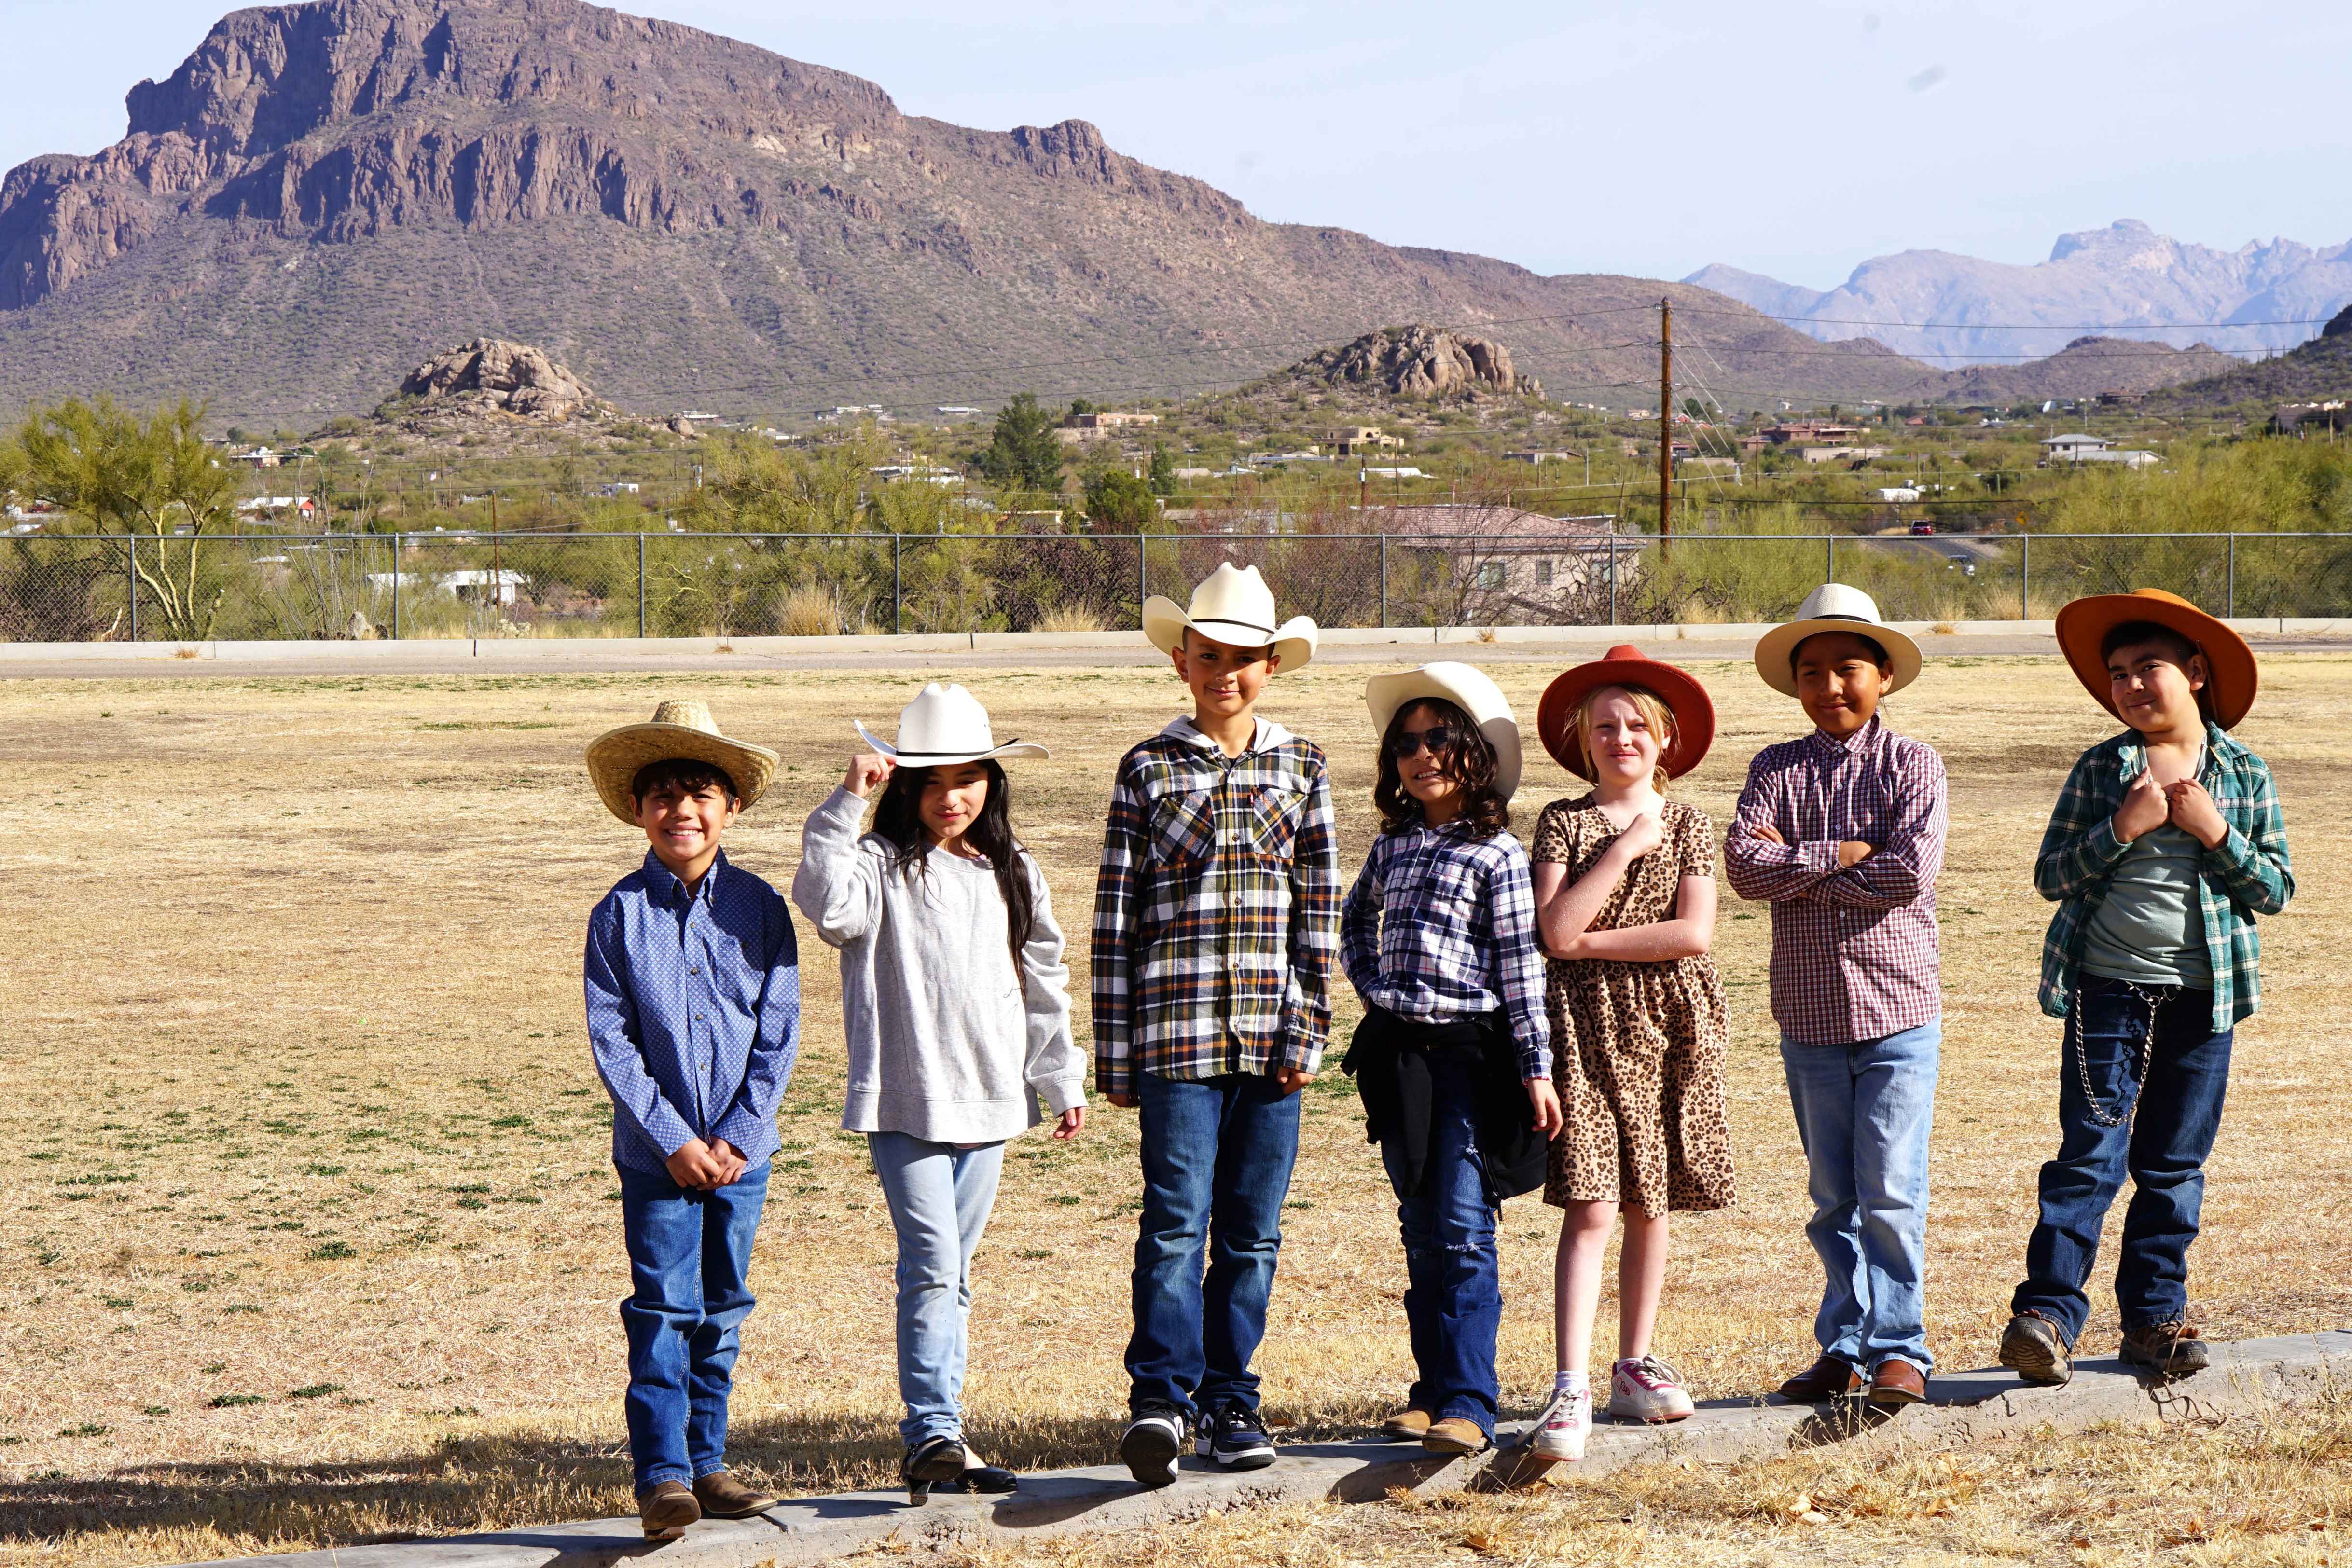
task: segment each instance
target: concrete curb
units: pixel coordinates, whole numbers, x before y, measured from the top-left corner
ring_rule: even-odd
[[[940,1494],[923,1509],[907,1507],[903,1492],[857,1492],[790,1500],[757,1520],[698,1523],[679,1542],[649,1547],[634,1519],[590,1521],[458,1537],[234,1560],[260,1568],[597,1568],[645,1560],[677,1568],[788,1568],[845,1555],[896,1537],[908,1545],[982,1541],[1002,1545],[1054,1535],[1127,1531],[1240,1508],[1310,1500],[1372,1501],[1398,1489],[1423,1493],[1532,1482],[1548,1469],[1510,1449],[1470,1458],[1446,1458],[1390,1443],[1286,1445],[1273,1468],[1239,1476],[1216,1473],[1190,1459],[1175,1485],[1147,1492],[1117,1466],[1024,1475],[1020,1493],[1000,1500]],[[2212,1369],[2178,1385],[2149,1385],[2112,1359],[2077,1362],[2074,1381],[2063,1388],[2033,1388],[1999,1366],[1934,1377],[1928,1403],[1889,1415],[1848,1399],[1813,1407],[1764,1400],[1709,1401],[1691,1420],[1670,1427],[1601,1426],[1579,1474],[1682,1458],[1722,1462],[1843,1443],[1887,1452],[1946,1449],[2035,1431],[2080,1432],[2105,1423],[2206,1420],[2258,1411],[2318,1396],[2352,1367],[2352,1330],[2215,1345]]]

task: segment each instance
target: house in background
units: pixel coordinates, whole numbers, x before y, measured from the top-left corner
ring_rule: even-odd
[[[2140,450],[2116,450],[2110,441],[2086,434],[2076,433],[2052,436],[2039,443],[2043,454],[2042,466],[2047,467],[2062,464],[2100,463],[2118,463],[2134,469],[2154,465],[2160,460],[2156,453]]]
[[[1375,454],[1382,451],[1402,449],[1405,443],[1402,438],[1386,434],[1379,427],[1351,426],[1338,428],[1328,434],[1326,443],[1337,455],[1345,456]]]
[[[1395,603],[1436,612],[1451,625],[1590,621],[1594,599],[1606,600],[1612,554],[1622,556],[1618,572],[1629,575],[1647,538],[1616,533],[1612,516],[1550,517],[1500,504],[1433,504],[1368,508],[1362,515],[1362,531],[1390,536],[1391,549],[1402,555],[1392,565]]]

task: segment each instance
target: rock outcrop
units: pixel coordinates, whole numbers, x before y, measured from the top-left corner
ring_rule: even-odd
[[[537,347],[494,339],[479,338],[429,359],[409,373],[398,389],[401,396],[443,406],[445,411],[500,412],[543,422],[562,420],[585,405],[601,412],[604,406],[586,384]]]
[[[1416,324],[1369,333],[1342,347],[1326,350],[1300,363],[1293,373],[1330,385],[1382,391],[1394,395],[1424,399],[1486,393],[1541,395],[1540,382],[1519,375],[1507,348],[1490,340]]]

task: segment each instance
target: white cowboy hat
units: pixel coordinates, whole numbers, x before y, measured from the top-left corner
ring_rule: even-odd
[[[1507,697],[1487,675],[1469,664],[1441,661],[1404,672],[1372,677],[1366,685],[1366,698],[1376,731],[1384,737],[1396,714],[1414,702],[1429,698],[1444,699],[1462,710],[1479,728],[1495,751],[1496,761],[1495,789],[1506,801],[1515,794],[1522,770],[1523,755],[1519,727]]]
[[[896,745],[878,738],[859,721],[853,721],[856,733],[879,754],[905,766],[922,768],[1010,758],[1045,758],[1050,754],[1043,745],[1013,740],[1000,746],[994,743],[988,713],[962,685],[930,683],[900,712]]]
[[[637,772],[652,762],[686,758],[722,768],[735,786],[740,809],[749,809],[770,784],[781,761],[778,752],[723,737],[705,703],[694,699],[660,702],[650,722],[622,727],[599,735],[586,748],[586,762],[596,791],[614,815],[634,826],[638,822],[630,789]]]
[[[1147,597],[1142,609],[1142,626],[1149,642],[1164,653],[1179,648],[1186,627],[1193,627],[1213,640],[1241,647],[1273,646],[1283,669],[1297,669],[1310,661],[1317,648],[1318,628],[1311,619],[1301,615],[1277,624],[1276,601],[1256,567],[1236,568],[1228,560],[1192,591],[1189,611],[1162,596]]]
[[[1921,671],[1922,654],[1912,638],[1883,624],[1872,595],[1850,585],[1830,582],[1816,589],[1804,600],[1794,621],[1777,626],[1759,640],[1754,651],[1754,664],[1765,684],[1788,695],[1799,695],[1791,661],[1796,647],[1806,638],[1824,632],[1849,632],[1870,638],[1885,649],[1893,672],[1885,691],[1893,693],[1910,684]]]

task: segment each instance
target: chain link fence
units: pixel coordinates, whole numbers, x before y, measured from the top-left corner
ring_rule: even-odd
[[[1146,595],[1182,599],[1223,560],[1262,569],[1284,611],[1330,627],[1514,626],[1766,622],[1786,618],[1814,586],[1832,579],[1867,589],[1891,621],[2046,619],[2068,598],[2158,585],[2222,615],[2323,617],[2352,613],[2352,534],[1679,535],[1671,539],[1591,528],[1517,529],[1477,534],[704,534],[175,536],[32,535],[0,538],[0,640],[24,642],[793,635],[1135,629]]]

